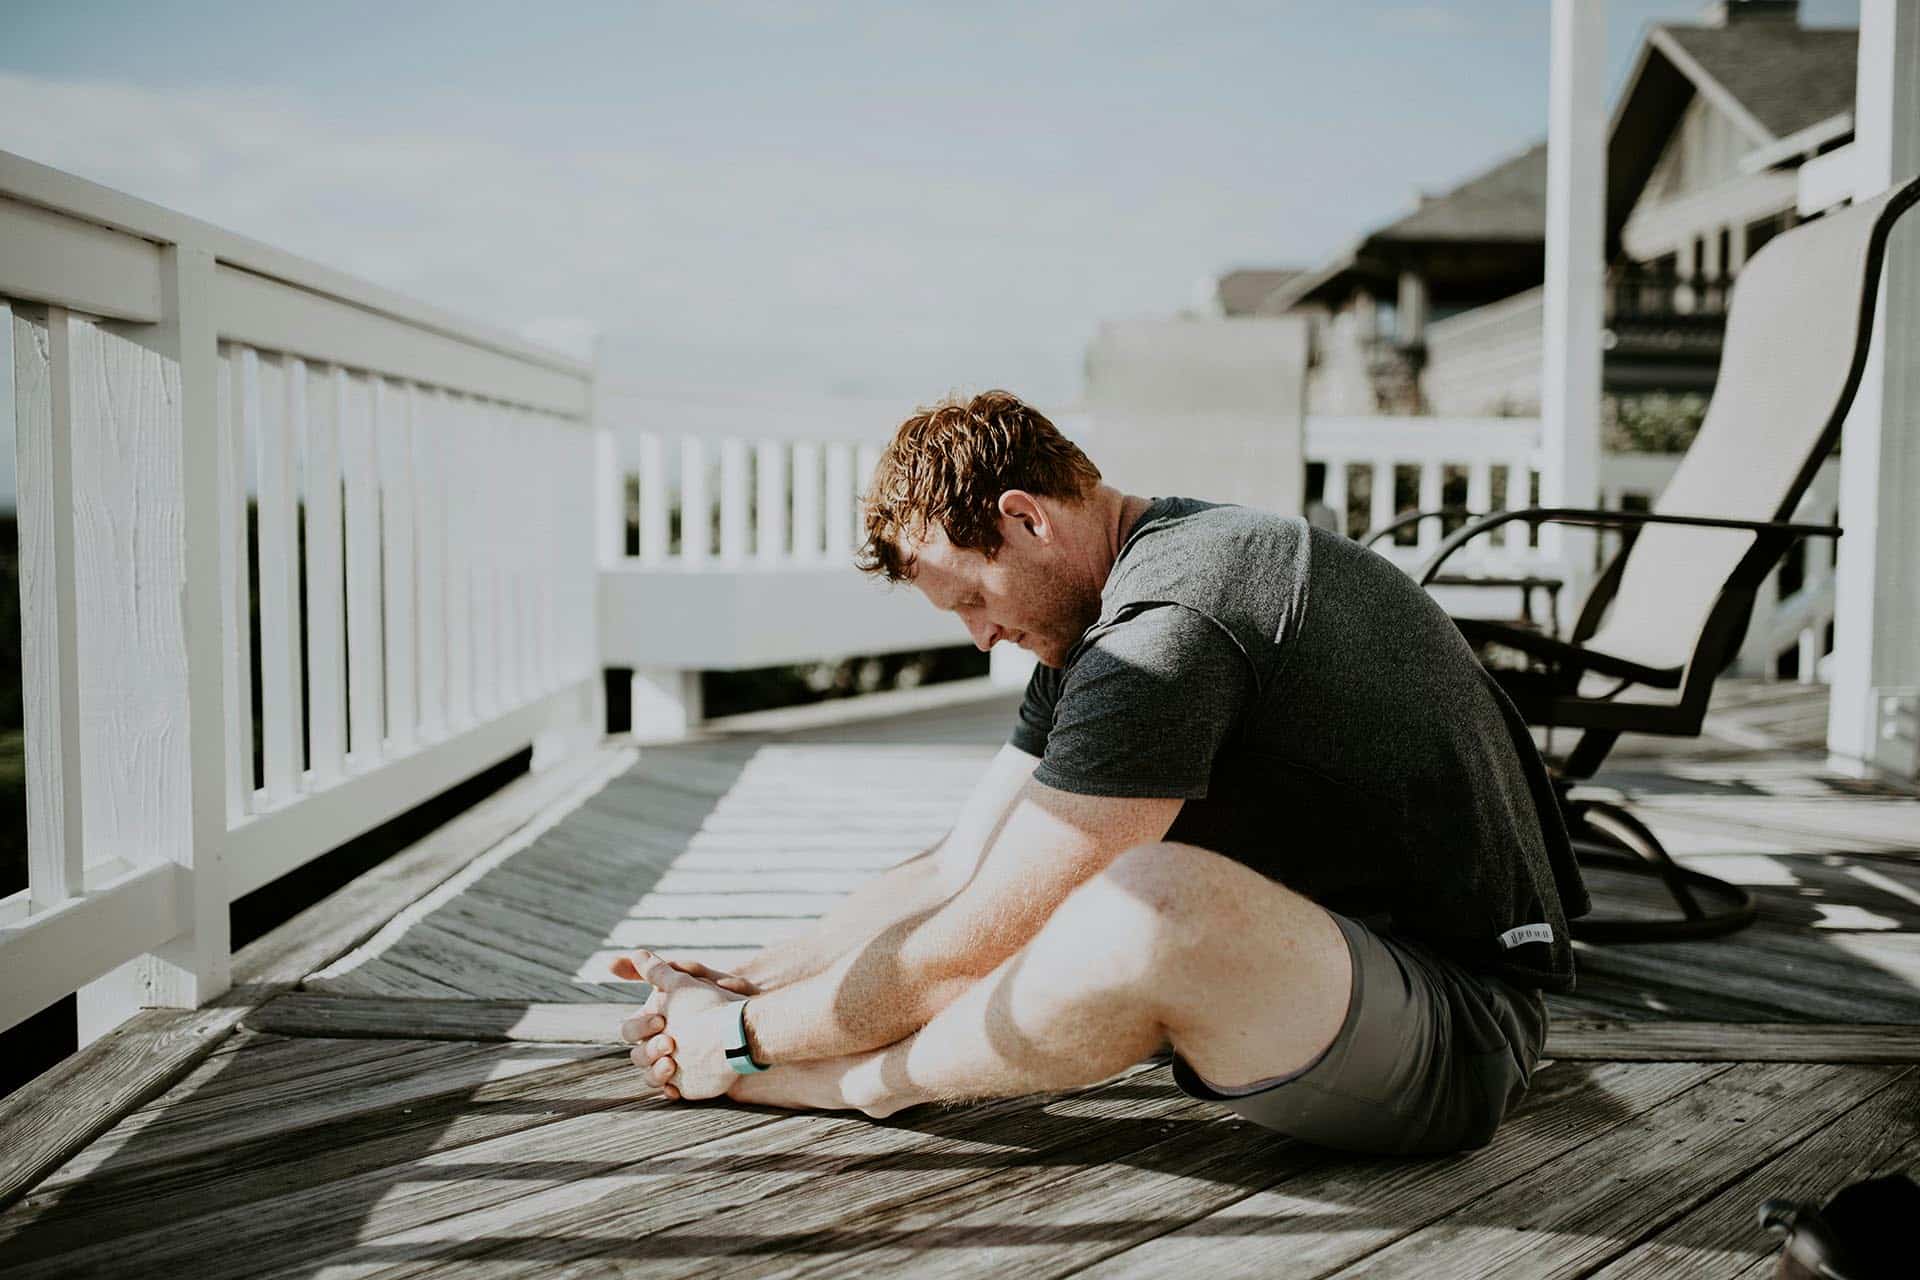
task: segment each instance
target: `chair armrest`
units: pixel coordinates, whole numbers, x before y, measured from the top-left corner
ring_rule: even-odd
[[[1362,536],[1362,545],[1370,547],[1404,528],[1416,525],[1428,519],[1452,516],[1462,516],[1470,521],[1483,518],[1463,507],[1444,507],[1429,510],[1404,513],[1376,530],[1369,530]]]
[[[1776,521],[1752,521],[1727,518],[1573,508],[1536,508],[1490,514],[1461,528],[1444,540],[1418,576],[1421,584],[1429,584],[1445,560],[1466,543],[1492,529],[1513,521],[1522,521],[1532,526],[1549,523],[1608,528],[1628,528],[1636,530],[1650,524],[1740,530],[1760,536],[1771,534],[1786,542],[1813,536],[1840,537],[1843,531],[1839,526],[1802,524]]]

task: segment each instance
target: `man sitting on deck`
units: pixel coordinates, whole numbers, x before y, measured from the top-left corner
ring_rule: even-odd
[[[1283,1133],[1326,1146],[1380,1153],[1446,1152],[1483,1146],[1526,1086],[1546,1034],[1542,990],[1569,990],[1574,970],[1565,921],[1587,903],[1542,764],[1525,728],[1443,611],[1394,565],[1336,534],[1250,508],[1122,494],[1039,413],[1005,392],[925,410],[904,424],[880,459],[869,500],[863,569],[915,585],[936,607],[957,613],[980,648],[1011,640],[1039,658],[1012,734],[938,846],[865,884],[804,936],[768,947],[733,976],[642,952],[615,965],[657,990],[622,1030],[651,1080],[671,1096],[886,1114],[921,1103],[1052,1091],[1101,1081],[1170,1044],[1179,1086]]]

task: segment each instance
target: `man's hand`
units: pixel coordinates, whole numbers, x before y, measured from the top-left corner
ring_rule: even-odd
[[[672,1099],[702,1100],[725,1095],[740,1078],[726,1062],[724,1051],[733,1038],[739,997],[755,990],[750,982],[691,962],[674,963],[647,951],[617,958],[612,968],[618,977],[648,981],[655,989],[640,1013],[622,1022],[622,1038],[635,1046],[631,1055],[635,1064],[646,1068],[648,1079]]]

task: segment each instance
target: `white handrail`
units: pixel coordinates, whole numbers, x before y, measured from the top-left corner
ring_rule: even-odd
[[[532,742],[540,762],[597,737],[601,722],[594,519],[589,506],[597,464],[588,367],[232,234],[0,152],[0,410],[12,418],[18,451],[29,826],[29,889],[0,901],[0,1029],[76,990],[88,1039],[144,1003],[198,1005],[227,984],[227,904]]]

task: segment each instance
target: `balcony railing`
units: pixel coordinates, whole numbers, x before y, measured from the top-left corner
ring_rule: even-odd
[[[1609,274],[1606,297],[1606,339],[1609,353],[1616,358],[1717,362],[1725,328],[1727,308],[1733,284],[1732,276],[1697,273],[1690,276],[1628,262],[1615,267]]]
[[[106,1029],[142,1004],[202,1004],[227,986],[229,902],[532,743],[541,762],[594,740],[601,725],[591,493],[595,467],[588,369],[224,232],[3,153],[0,160],[0,411],[12,415],[17,454],[29,887],[0,901],[0,1028],[79,990],[83,1033]]]

